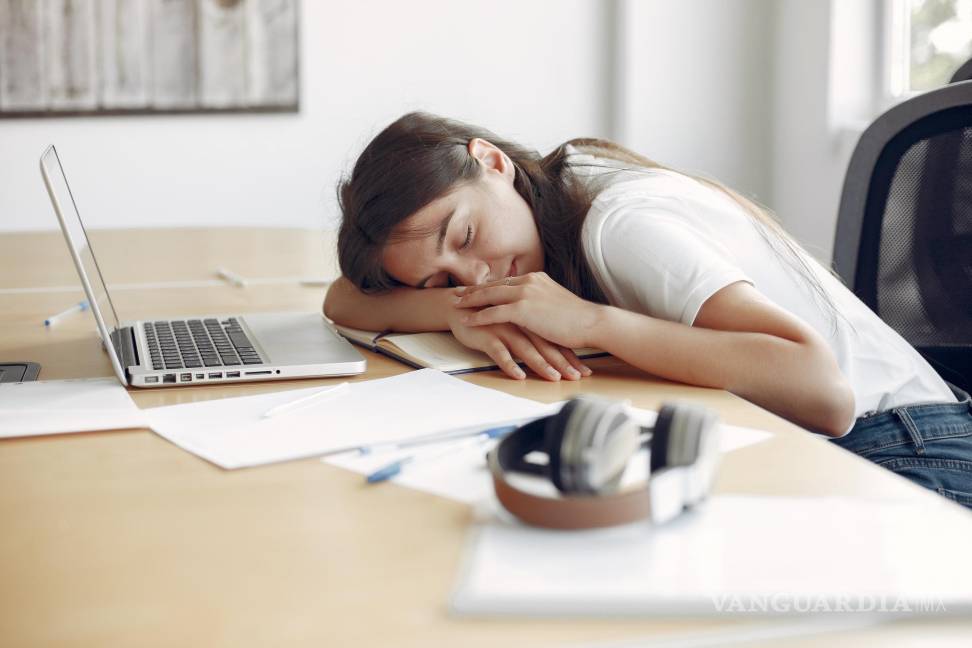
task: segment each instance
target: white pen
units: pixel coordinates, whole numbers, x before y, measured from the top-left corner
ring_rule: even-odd
[[[491,435],[491,431],[481,432],[470,438],[456,437],[454,442],[438,452],[422,455],[411,454],[400,458],[372,472],[366,476],[366,482],[370,484],[378,483],[389,480],[402,472],[406,465],[417,463],[423,463],[436,460],[464,449],[484,443],[492,438],[497,438]]]
[[[320,278],[304,278],[299,281],[299,285],[306,286],[327,286],[333,283],[332,280]]]
[[[216,270],[216,274],[221,278],[238,287],[246,287],[247,281],[239,275],[223,267],[218,267]]]
[[[65,317],[75,313],[82,312],[88,309],[89,305],[87,301],[81,301],[73,306],[58,313],[50,316],[44,320],[44,325],[49,327],[55,324],[56,322]]]
[[[325,389],[286,403],[271,408],[263,413],[262,417],[267,418],[299,409],[309,405],[315,404],[320,399],[326,396],[333,396],[348,390],[349,383],[345,382],[333,387]]]
[[[485,435],[490,438],[499,438],[515,430],[519,426],[510,424],[481,430],[474,430],[457,433],[451,433],[428,436],[415,437],[393,442],[383,442],[360,446],[355,449],[359,455],[368,455],[409,448],[450,442],[466,438]]]

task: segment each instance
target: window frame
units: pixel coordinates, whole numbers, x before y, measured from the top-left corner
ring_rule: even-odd
[[[911,90],[911,17],[910,0],[886,0],[880,3],[881,23],[882,23],[881,38],[882,81],[881,85],[880,108],[886,110],[896,104],[916,96],[922,92]]]
[[[880,46],[879,57],[882,72],[880,85],[879,108],[884,111],[896,104],[924,93],[925,90],[911,90],[911,23],[912,13],[911,8],[912,0],[878,0],[877,10],[881,27],[878,42]]]

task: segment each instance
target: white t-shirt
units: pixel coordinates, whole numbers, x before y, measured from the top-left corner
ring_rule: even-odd
[[[856,396],[855,418],[867,412],[884,411],[897,406],[928,402],[956,402],[955,396],[938,374],[912,347],[811,256],[800,249],[799,255],[817,279],[840,315],[834,315],[794,267],[773,249],[774,234],[757,225],[746,210],[725,193],[677,172],[636,167],[605,158],[595,158],[568,145],[568,162],[575,176],[584,179],[598,192],[585,219],[581,237],[585,255],[600,287],[612,306],[691,326],[704,302],[720,289],[738,281],[748,281],[765,296],[815,329],[828,343]]]

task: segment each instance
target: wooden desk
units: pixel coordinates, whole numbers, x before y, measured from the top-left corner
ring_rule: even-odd
[[[359,476],[311,459],[227,473],[143,430],[0,441],[0,645],[9,646],[58,645],[219,646],[502,646],[579,644],[713,631],[740,632],[754,622],[727,617],[701,620],[474,620],[448,617],[446,606],[470,513],[464,505],[392,485],[365,489]],[[93,232],[92,241],[121,317],[282,310],[319,310],[324,289],[299,286],[293,277],[333,275],[329,238],[319,231],[228,229]],[[771,441],[727,455],[717,483],[720,493],[857,494],[919,499],[937,497],[725,392],[675,385],[652,377],[610,358],[591,361],[596,374],[578,383],[514,382],[493,371],[464,378],[472,382],[550,403],[583,390],[632,400],[636,405],[653,408],[671,398],[693,398],[719,410],[726,421],[774,431]],[[83,298],[60,232],[0,235],[0,359],[41,362],[41,379],[112,375],[88,314],[77,315],[46,331],[42,319]],[[919,619],[870,629],[787,640],[788,645],[911,645],[918,638],[939,645],[967,645],[972,623]],[[133,399],[143,407],[327,384],[328,380],[132,391]],[[246,289],[204,284],[221,264],[247,277],[270,278]],[[370,353],[367,379],[401,373],[407,367]],[[134,290],[124,283],[200,280],[204,285]]]

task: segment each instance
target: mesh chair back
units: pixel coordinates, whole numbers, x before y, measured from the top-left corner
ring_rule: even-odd
[[[835,268],[857,295],[894,329],[926,356],[945,378],[967,388],[972,377],[972,80],[930,91],[894,107],[875,121],[863,134],[850,163],[841,200],[835,248]]]
[[[954,73],[949,82],[953,83],[972,80],[972,58],[960,66],[956,72]]]

